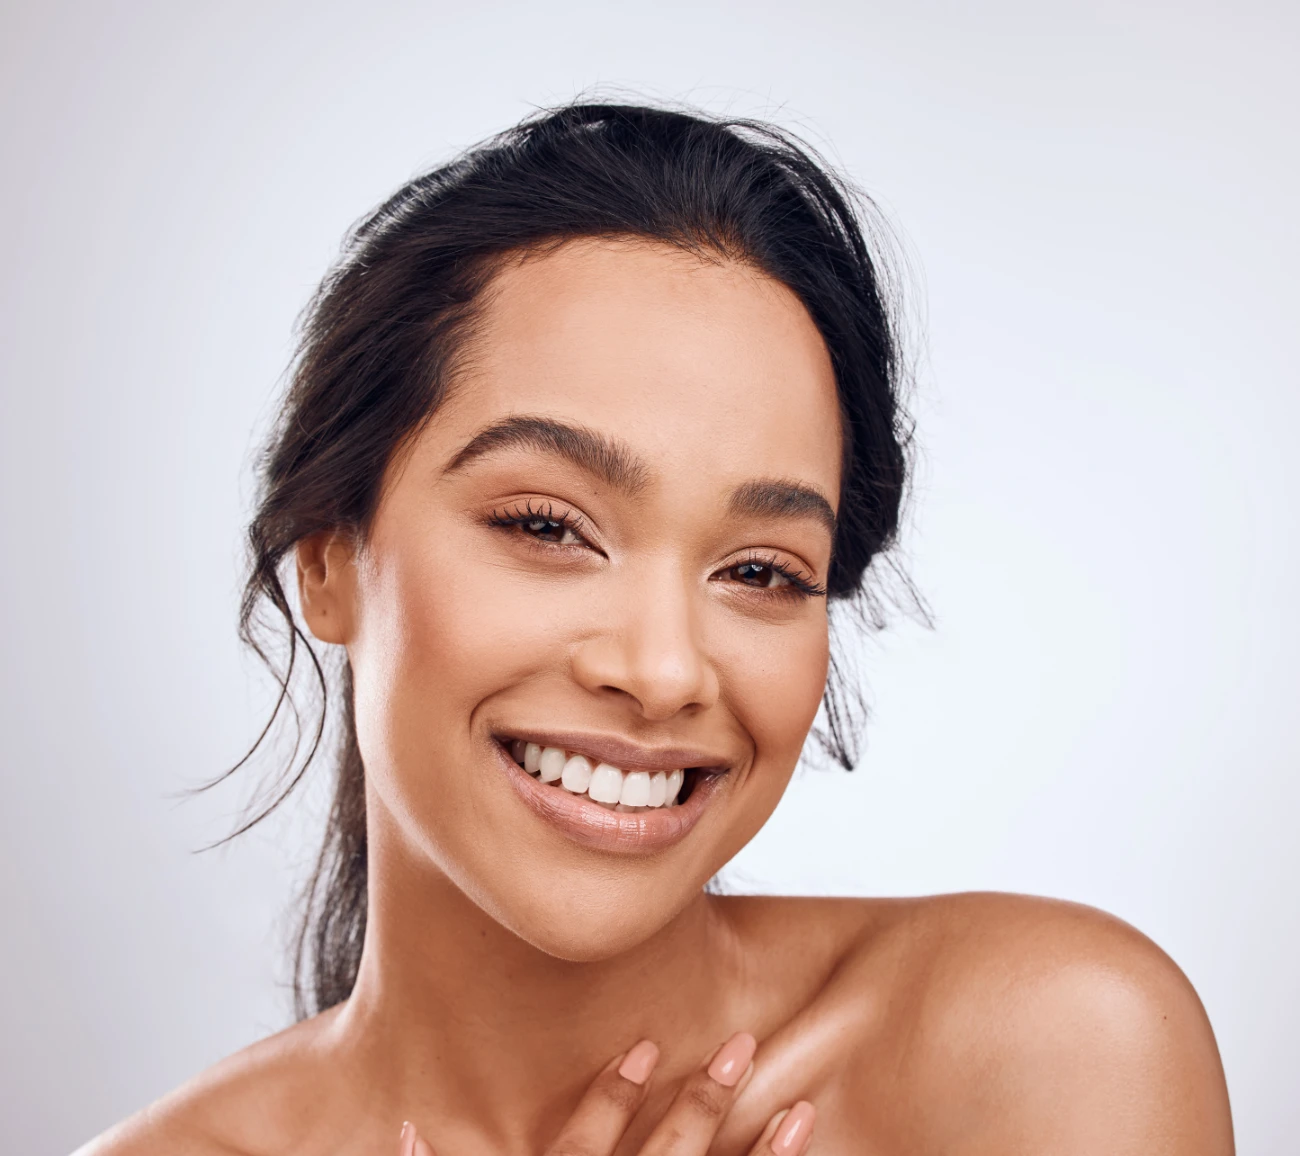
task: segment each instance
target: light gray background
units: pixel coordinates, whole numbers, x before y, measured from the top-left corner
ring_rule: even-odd
[[[806,773],[739,864],[738,876],[782,892],[907,893],[994,887],[1066,897],[1106,907],[1144,929],[1182,965],[1204,997],[1223,1049],[1243,1153],[1293,1153],[1300,1121],[1297,686],[1297,288],[1297,8],[1291,3],[580,3],[33,2],[3,7],[0,507],[3,511],[0,865],[0,1148],[56,1154],[287,1019],[282,912],[308,850],[312,817],[299,811],[218,854],[191,852],[228,828],[240,790],[179,803],[176,792],[230,763],[254,732],[267,692],[233,637],[242,521],[249,505],[249,459],[291,348],[291,325],[349,223],[413,172],[544,105],[600,83],[776,119],[810,135],[879,199],[903,235],[914,273],[924,453],[907,553],[939,628],[903,623],[863,651],[876,705],[869,752],[858,774]]]

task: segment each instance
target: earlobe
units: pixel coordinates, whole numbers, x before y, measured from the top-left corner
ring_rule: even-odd
[[[351,638],[354,618],[355,577],[353,540],[350,535],[338,530],[329,530],[312,535],[299,541],[296,547],[297,581],[303,618],[311,633],[322,642],[345,645]]]

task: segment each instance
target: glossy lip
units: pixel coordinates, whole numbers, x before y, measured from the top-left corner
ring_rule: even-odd
[[[510,784],[530,809],[573,841],[594,850],[623,854],[650,854],[664,850],[682,841],[698,822],[712,801],[722,791],[726,773],[700,774],[690,795],[681,805],[636,813],[617,812],[556,786],[542,784],[516,763],[497,739],[491,743]],[[575,742],[570,750],[590,751],[591,744]],[[560,741],[550,742],[558,736],[548,736],[548,745],[561,746]],[[632,769],[649,769],[643,761]],[[683,767],[678,761],[670,769]],[[665,769],[667,763],[653,769]]]

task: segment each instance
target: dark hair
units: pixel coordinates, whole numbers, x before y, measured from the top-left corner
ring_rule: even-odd
[[[636,105],[580,103],[542,113],[405,185],[356,227],[307,310],[290,385],[262,463],[260,501],[248,532],[251,562],[241,607],[241,636],[275,672],[280,691],[270,720],[242,765],[261,744],[285,709],[301,724],[291,687],[303,651],[320,701],[304,757],[290,760],[266,804],[240,831],[261,819],[294,789],[321,746],[331,708],[340,730],[332,804],[318,860],[307,887],[295,958],[295,1003],[300,1018],[347,998],[357,977],[367,913],[367,858],[364,774],[352,713],[351,673],[344,655],[335,680],[297,623],[280,573],[296,542],[318,531],[342,527],[364,536],[376,507],[386,466],[439,407],[481,291],[506,255],[578,237],[631,237],[669,244],[707,257],[743,261],[788,286],[804,303],[826,342],[837,379],[843,423],[843,481],[828,589],[837,604],[861,607],[878,624],[879,605],[863,585],[869,566],[895,538],[908,472],[910,429],[900,400],[901,358],[885,273],[863,238],[871,207],[792,136],[770,125]],[[824,749],[846,768],[854,766],[858,725],[854,684],[833,661],[819,734]],[[287,657],[278,665],[263,638],[267,604],[288,634]]]

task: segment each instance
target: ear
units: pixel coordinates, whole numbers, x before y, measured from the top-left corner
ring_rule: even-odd
[[[355,540],[349,532],[328,529],[298,541],[296,548],[297,578],[302,612],[308,628],[319,641],[345,645],[352,639],[356,618],[356,589]]]

